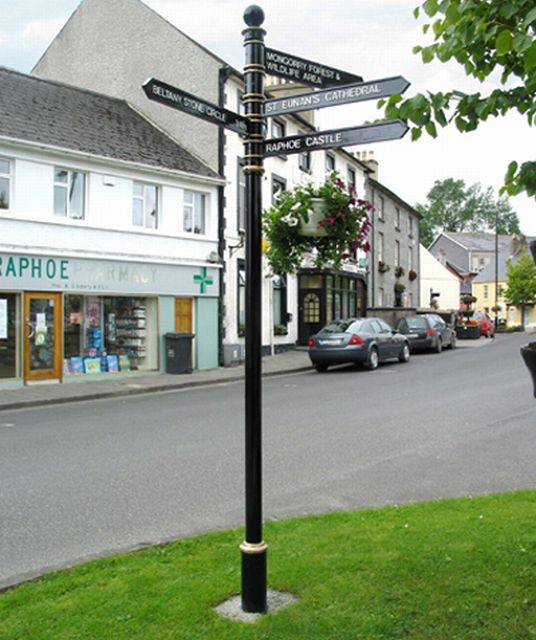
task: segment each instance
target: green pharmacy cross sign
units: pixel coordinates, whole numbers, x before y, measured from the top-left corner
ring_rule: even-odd
[[[206,294],[206,289],[208,285],[212,285],[214,282],[212,277],[207,275],[207,267],[201,267],[201,273],[194,275],[194,282],[199,283],[200,289],[200,294]]]

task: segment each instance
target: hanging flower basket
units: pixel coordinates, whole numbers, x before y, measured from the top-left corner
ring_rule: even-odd
[[[414,270],[410,270],[408,276],[409,280],[412,281],[416,280],[418,276],[417,272]]]
[[[390,272],[390,266],[384,262],[380,260],[378,263],[378,271],[381,273],[387,273],[389,270]]]
[[[396,278],[400,278],[404,276],[405,272],[405,271],[402,266],[397,266],[395,269],[395,276]]]
[[[346,185],[334,172],[329,179],[319,187],[309,184],[304,186],[300,185],[291,191],[283,192],[274,205],[263,213],[263,232],[269,244],[265,254],[274,273],[293,273],[301,266],[307,254],[312,257],[317,268],[339,268],[342,262],[351,256],[351,252],[361,248],[365,251],[370,251],[367,236],[371,226],[369,214],[373,209],[373,204],[364,200],[358,199],[354,187]]]
[[[307,214],[302,214],[300,218],[299,233],[305,237],[323,237],[327,236],[327,232],[323,225],[323,221],[325,217],[325,206],[323,198],[311,198],[311,208]]]
[[[406,287],[404,284],[397,282],[394,286],[395,292],[399,293],[403,293],[406,289]]]

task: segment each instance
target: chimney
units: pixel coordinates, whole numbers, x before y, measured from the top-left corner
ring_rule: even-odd
[[[374,151],[369,150],[367,151],[361,151],[355,152],[356,158],[362,162],[367,165],[372,172],[370,175],[374,180],[378,180],[378,170],[379,166],[378,162],[374,157]]]
[[[310,92],[311,88],[309,86],[268,75],[266,78],[266,91],[269,96],[275,98],[279,98],[297,95]],[[314,111],[302,111],[299,115],[310,124],[314,127],[315,123]]]

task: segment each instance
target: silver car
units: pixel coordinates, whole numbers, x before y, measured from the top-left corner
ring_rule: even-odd
[[[358,318],[353,319],[333,321],[315,335],[310,337],[308,343],[310,360],[317,371],[323,372],[331,365],[347,363],[360,363],[371,370],[376,369],[380,362],[392,359],[397,359],[404,364],[410,360],[410,348],[407,338],[392,329],[386,322],[379,318]]]

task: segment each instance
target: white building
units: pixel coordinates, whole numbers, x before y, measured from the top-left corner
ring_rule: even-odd
[[[195,334],[192,366],[203,369],[218,366],[218,300],[221,267],[218,263],[218,189],[224,181],[204,163],[191,155],[122,100],[0,68],[0,386],[12,386],[43,379],[70,381],[120,373],[162,371],[165,367],[164,333],[184,330]]]
[[[447,310],[457,310],[460,305],[460,286],[459,279],[427,250],[423,245],[420,245],[420,262],[421,278],[420,283],[421,291],[420,295],[421,299],[421,305],[429,308],[431,300],[431,293],[439,293],[437,300],[440,309]]]

